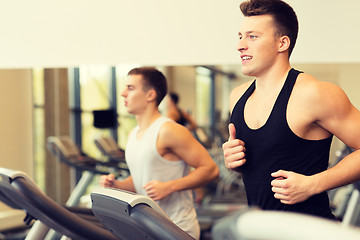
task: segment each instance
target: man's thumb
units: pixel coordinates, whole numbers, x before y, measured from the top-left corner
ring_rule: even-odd
[[[115,175],[111,173],[108,175],[108,180],[110,181],[114,181],[115,179]]]
[[[233,123],[230,123],[228,127],[229,129],[229,140],[235,140],[236,138],[236,131],[235,127]]]

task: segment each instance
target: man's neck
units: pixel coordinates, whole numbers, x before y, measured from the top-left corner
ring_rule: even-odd
[[[259,92],[269,93],[273,91],[275,89],[283,85],[285,81],[289,71],[290,71],[291,67],[288,63],[287,65],[282,65],[278,67],[274,67],[270,69],[266,72],[261,75],[257,76],[256,77],[256,90],[261,91]]]
[[[139,126],[139,130],[142,131],[146,130],[153,122],[161,116],[161,114],[157,108],[151,111],[147,111],[142,114],[136,115],[135,116],[137,123]]]

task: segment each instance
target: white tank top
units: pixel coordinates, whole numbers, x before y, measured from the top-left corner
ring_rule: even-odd
[[[183,160],[175,161],[170,161],[163,158],[157,151],[156,144],[159,132],[162,124],[168,121],[173,121],[168,118],[162,116],[154,121],[139,140],[136,136],[140,126],[136,126],[130,133],[126,147],[126,159],[134,184],[137,193],[143,195],[147,195],[143,187],[147,183],[152,180],[158,180],[164,182],[180,178],[188,174],[189,167]],[[196,239],[199,239],[200,235],[200,229],[193,203],[192,190],[186,190],[184,191],[175,192],[164,198],[156,202],[176,225]]]

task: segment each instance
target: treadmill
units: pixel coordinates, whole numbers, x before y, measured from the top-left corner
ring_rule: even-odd
[[[78,171],[82,172],[82,176],[74,189],[65,205],[70,206],[77,206],[79,201],[86,191],[87,187],[91,184],[96,174],[105,175],[112,173],[117,177],[127,177],[129,174],[129,170],[126,163],[124,159],[118,159],[118,161],[102,161],[91,157],[83,152],[80,147],[77,146],[69,136],[52,136],[47,138],[47,146],[50,152],[54,154],[57,157],[63,162],[71,167],[75,168]]]
[[[108,157],[109,161],[115,161],[125,162],[125,151],[119,147],[115,140],[111,137],[109,136],[103,136],[94,140],[95,145],[97,146],[100,151],[104,156]]]
[[[193,238],[187,233],[174,224],[166,214],[162,210],[151,198],[122,190],[110,188],[102,188],[98,187],[91,193],[92,205],[92,209],[96,217],[116,236],[120,239],[133,240],[145,239],[148,240],[193,240]]]
[[[350,240],[355,240],[360,239],[360,229],[352,226],[345,226],[335,221],[309,215],[291,212],[263,210],[255,208],[247,208],[241,210],[234,214],[219,220],[215,223],[212,229],[212,239],[215,240],[305,240],[320,240],[318,239],[335,240],[343,239]]]
[[[15,209],[25,210],[26,216],[24,220],[29,225],[36,221],[31,228],[25,240],[35,240],[44,239],[48,233],[49,229],[52,229],[64,236],[73,239],[85,240],[94,239],[106,239],[113,240],[117,239],[114,235],[104,228],[103,225],[98,222],[96,218],[91,216],[91,209],[80,211],[78,211],[79,215],[76,214],[45,195],[30,178],[23,172],[2,168],[0,168],[0,200],[9,206]]]
[[[213,240],[317,240],[321,239],[334,240],[344,239],[349,240],[356,240],[360,239],[360,229],[350,225],[345,225],[335,221],[299,213],[263,210],[257,208],[250,207],[239,210],[235,213],[220,219],[213,225],[211,234]],[[91,193],[93,204],[92,208],[95,215],[112,233],[120,239],[157,239],[161,240],[174,239],[178,240],[183,239],[192,239],[189,235],[185,233],[172,223],[162,212],[151,198],[146,197],[116,189],[106,188],[100,188]]]

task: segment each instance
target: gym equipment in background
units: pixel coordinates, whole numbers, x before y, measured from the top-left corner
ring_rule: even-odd
[[[91,157],[84,153],[72,140],[69,136],[60,136],[58,137],[52,136],[47,138],[47,143],[48,149],[63,162],[81,172],[82,172],[81,178],[66,203],[67,206],[76,206],[83,195],[96,174],[106,175],[112,173],[119,178],[119,176],[126,177],[129,175],[129,171],[125,162],[126,161],[101,161]]]
[[[344,226],[350,225],[360,227],[360,181],[359,181],[352,184],[353,188],[350,198],[348,200],[347,205],[342,222]]]
[[[105,109],[103,110],[94,110],[93,113],[93,120],[94,118],[93,125],[94,127],[103,129],[106,128],[115,128],[118,126],[117,115],[116,109]]]
[[[104,155],[109,158],[110,161],[120,161],[125,162],[125,151],[119,147],[115,140],[112,137],[108,136],[109,137],[102,136],[104,137],[100,137],[94,140],[95,144],[101,152]]]

